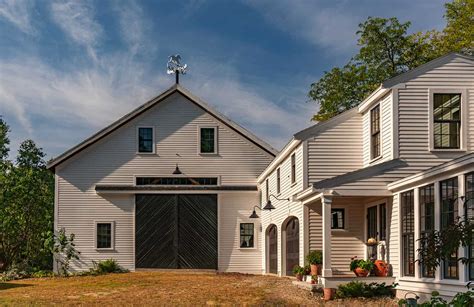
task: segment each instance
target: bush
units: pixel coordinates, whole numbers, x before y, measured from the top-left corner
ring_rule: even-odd
[[[322,264],[323,254],[322,256],[322,251],[318,250],[316,250],[308,253],[308,254],[306,257],[307,262],[311,265],[311,264],[315,265],[316,264]]]
[[[106,259],[108,260],[99,261],[98,263],[94,262],[94,269],[91,270],[95,271],[97,274],[118,273],[122,273],[127,272],[129,271],[125,269],[119,265],[115,259]]]
[[[390,285],[387,286],[385,283],[377,284],[379,283],[373,283],[367,284],[362,282],[356,281],[351,282],[343,285],[339,285],[336,291],[336,298],[355,298],[362,297],[366,298],[381,297],[392,297],[393,295],[392,289],[396,288],[396,284]]]
[[[305,268],[298,265],[295,265],[293,269],[293,273],[296,275],[304,275],[305,273]]]
[[[0,273],[0,281],[4,281],[2,282],[13,280],[23,279],[32,277],[35,278],[51,277],[55,274],[50,270],[41,270],[37,268],[34,268],[27,266],[14,265],[4,272]]]

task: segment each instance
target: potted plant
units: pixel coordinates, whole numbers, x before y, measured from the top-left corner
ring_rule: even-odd
[[[295,274],[296,278],[298,281],[302,281],[303,280],[303,276],[305,272],[305,268],[298,265],[295,265],[293,269],[293,273]]]
[[[317,282],[317,275],[312,275],[311,278],[311,284],[316,284]]]
[[[357,256],[351,258],[350,269],[350,270],[354,272],[357,277],[367,277],[370,272],[373,268],[374,264],[371,260],[357,259]]]
[[[310,251],[306,257],[307,262],[310,264],[311,270],[311,275],[313,276],[317,276],[321,270],[321,267],[323,258],[322,251],[318,250],[314,250],[316,251]]]
[[[373,269],[375,276],[382,277],[384,277],[388,276],[389,268],[389,264],[386,262],[382,260],[375,260],[374,263],[374,269]]]

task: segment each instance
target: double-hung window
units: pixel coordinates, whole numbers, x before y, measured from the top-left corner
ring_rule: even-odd
[[[434,149],[457,149],[461,148],[461,94],[439,93],[435,93],[433,96],[433,131]]]
[[[97,249],[101,249],[110,250],[114,248],[114,223],[112,222],[96,222],[95,224],[96,246]]]
[[[139,127],[138,130],[138,152],[141,153],[153,153],[154,151],[154,129],[151,127]]]
[[[411,191],[405,192],[401,194],[401,203],[402,225],[402,252],[403,276],[415,276],[415,252],[414,229],[414,193],[412,189]]]
[[[422,238],[427,236],[431,234],[435,229],[435,220],[434,197],[434,185],[430,184],[419,189],[419,211],[420,235]],[[429,269],[425,266],[421,265],[421,273],[422,277],[427,277],[434,278],[434,269]],[[422,249],[426,248],[426,246],[421,246]]]
[[[458,216],[458,204],[457,200],[458,194],[458,177],[454,177],[440,182],[441,204],[440,208],[441,210],[441,230],[453,224],[456,220]],[[449,259],[443,261],[443,278],[448,279],[458,279],[458,267],[457,252],[454,252]]]
[[[204,154],[216,154],[217,152],[217,128],[215,127],[200,127],[199,130],[199,139],[200,137],[199,144],[199,153]]]
[[[375,106],[370,112],[370,126],[371,140],[370,144],[371,150],[371,159],[374,159],[380,156],[380,149],[381,145],[380,140],[380,105]]]
[[[280,168],[278,168],[276,173],[277,179],[277,194],[280,194],[281,190],[281,181],[280,172]]]
[[[467,214],[466,218],[471,220],[471,222],[474,222],[474,171],[465,175],[465,205],[467,209]],[[474,235],[473,235],[471,243],[468,247],[468,255],[471,260],[474,256]],[[469,280],[474,280],[474,261],[472,261],[468,264],[469,276]]]
[[[253,248],[254,246],[254,224],[252,223],[240,223],[240,248]]]
[[[295,154],[292,154],[291,157],[291,184],[295,183],[296,181],[296,158]]]

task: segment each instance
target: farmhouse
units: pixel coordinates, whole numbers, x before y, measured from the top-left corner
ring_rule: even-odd
[[[474,57],[452,53],[386,81],[357,107],[297,133],[279,153],[270,146],[210,107],[180,86],[176,85],[52,161],[49,166],[56,174],[55,229],[65,228],[68,233],[74,233],[81,258],[73,267],[74,271],[87,269],[97,260],[115,258],[125,267],[132,270],[144,268],[188,268],[262,274],[292,275],[294,265],[304,265],[306,253],[320,249],[323,253],[322,285],[332,287],[355,278],[349,269],[350,257],[383,259],[391,265],[391,276],[382,280],[399,283],[398,290],[428,293],[436,289],[447,297],[464,290],[466,282],[474,279],[474,264],[466,265],[454,260],[460,255],[472,256],[474,249],[460,248],[457,254],[435,271],[426,270],[417,261],[418,239],[432,230],[444,228],[464,213],[474,192]],[[266,207],[274,210],[257,210]]]

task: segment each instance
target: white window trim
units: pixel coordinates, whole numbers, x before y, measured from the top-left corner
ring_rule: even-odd
[[[377,161],[383,157],[383,153],[382,151],[383,147],[382,130],[383,127],[382,122],[382,107],[380,102],[376,104],[368,111],[368,117],[369,123],[368,127],[369,133],[369,164],[370,164]],[[377,107],[379,107],[379,155],[375,157],[372,157],[372,133],[371,120],[371,116],[372,110],[376,108]]]
[[[467,137],[467,112],[468,112],[466,104],[467,98],[467,90],[458,88],[430,88],[429,91],[429,141],[429,151],[434,152],[462,152],[466,151]],[[434,123],[433,114],[434,98],[434,94],[449,94],[461,94],[461,116],[460,139],[460,148],[456,149],[440,149],[434,148]]]
[[[197,135],[198,133],[197,146],[197,151],[199,155],[206,156],[213,156],[218,154],[218,126],[198,126],[198,130]],[[202,129],[205,128],[214,129],[214,152],[210,153],[205,153],[201,152],[201,129]]]
[[[156,150],[155,133],[155,127],[153,126],[137,126],[136,131],[136,154],[139,155],[152,155],[156,154]],[[142,128],[151,128],[152,130],[152,142],[153,140],[152,152],[140,152],[139,149],[139,129]]]
[[[94,246],[95,250],[100,251],[111,251],[115,250],[115,221],[107,220],[95,220],[94,223]],[[111,224],[111,247],[109,248],[98,248],[97,245],[97,225],[100,224]]]
[[[257,250],[258,248],[258,240],[256,228],[257,228],[257,223],[256,223],[252,221],[239,221],[238,224],[238,230],[237,228],[238,234],[238,249],[241,250]],[[243,224],[253,224],[253,229],[254,235],[253,233],[254,239],[254,246],[252,247],[240,247],[240,235],[241,237],[240,230],[240,225]]]

